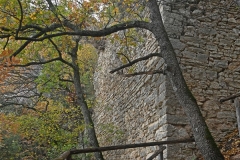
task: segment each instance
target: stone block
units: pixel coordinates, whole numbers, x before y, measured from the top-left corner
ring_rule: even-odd
[[[233,62],[229,64],[228,69],[232,71],[234,71],[240,66],[240,62]]]
[[[218,76],[216,71],[206,70],[206,73],[207,79],[212,80],[216,80]]]
[[[201,62],[206,63],[208,62],[209,55],[205,54],[197,54],[196,56],[196,60]]]
[[[196,53],[188,51],[183,51],[182,53],[183,57],[193,59],[197,58],[196,57]]]
[[[210,50],[211,51],[217,51],[218,49],[219,48],[215,45],[206,45],[206,49]]]
[[[222,111],[217,113],[217,118],[222,119],[224,118],[229,119],[235,119],[236,116],[235,113],[228,111]]]
[[[228,22],[234,23],[237,23],[236,19],[234,18],[230,18],[229,17]]]
[[[227,39],[220,39],[220,41],[219,45],[225,45],[223,46],[227,45],[231,46],[233,44],[233,40]]]
[[[240,46],[240,39],[237,39],[234,43],[234,45],[239,46]]]
[[[197,9],[193,11],[192,14],[195,15],[202,15],[203,11],[201,10]]]
[[[159,126],[161,126],[167,123],[167,115],[163,115],[163,116],[159,118]]]
[[[197,80],[202,79],[206,79],[207,75],[206,77],[206,73],[204,69],[202,68],[193,67],[192,72],[191,74],[193,78]]]
[[[184,50],[184,49],[186,45],[183,43],[178,39],[176,39],[170,38],[170,40],[173,46],[173,48],[181,51]]]
[[[238,82],[233,81],[233,78],[232,80],[227,82],[227,85],[234,88],[234,89],[238,88],[236,89],[240,89],[240,83]]]
[[[228,61],[226,60],[214,60],[214,65],[217,67],[222,68],[226,68],[224,69],[228,68]]]
[[[233,31],[236,35],[239,35],[240,34],[240,30],[236,28],[234,28]]]
[[[219,104],[220,103],[214,100],[209,100],[205,102],[204,101],[203,108],[205,110],[214,110],[215,111],[220,109]]]
[[[226,132],[231,130],[234,126],[228,125],[230,124],[223,124],[225,123],[221,124],[217,126],[217,130],[219,130],[223,132]]]
[[[190,47],[186,48],[186,50],[196,53],[205,54],[206,53],[205,50],[201,49],[203,48],[195,47]]]
[[[175,133],[177,134],[176,137],[180,139],[183,138],[181,139],[188,138],[189,138],[189,135],[186,130],[187,129],[181,128]]]
[[[189,124],[189,122],[186,116],[180,115],[167,115],[167,123],[175,125],[185,125]]]
[[[231,156],[230,159],[231,160],[240,160],[240,154],[236,154],[238,155]]]
[[[199,27],[199,32],[200,34],[209,35],[216,35],[217,33],[217,31],[215,29],[207,27],[201,27],[200,29]]]
[[[215,82],[211,82],[210,87],[210,88],[215,89],[221,89],[222,87],[218,84],[220,83],[213,81]]]
[[[176,111],[175,107],[167,105],[167,103],[164,103],[161,110],[160,111],[160,116],[164,115],[165,114],[175,114],[176,112]]]
[[[157,131],[159,130],[157,130],[154,137],[155,137],[155,140],[161,140],[167,137],[167,132]]]
[[[148,128],[148,132],[152,132],[156,130],[159,126],[159,121],[157,121],[151,124],[149,124]]]
[[[204,44],[204,41],[201,39],[197,37],[191,37],[185,36],[181,36],[180,41],[187,43],[191,42],[197,44],[198,44],[198,47],[200,44]]]

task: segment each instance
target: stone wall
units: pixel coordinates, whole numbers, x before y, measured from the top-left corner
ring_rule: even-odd
[[[240,54],[240,15],[239,10],[234,3],[226,1],[214,0],[209,1],[187,0],[183,2],[176,0],[167,2],[167,0],[160,7],[165,26],[177,54],[186,81],[189,87],[196,98],[204,116],[216,141],[220,142],[225,135],[236,128],[236,121],[234,108],[231,102],[219,103],[220,98],[239,92],[240,84],[240,62],[239,58]],[[97,105],[94,109],[94,115],[97,131],[101,146],[166,140],[186,138],[191,137],[191,130],[188,124],[188,121],[177,101],[174,95],[169,81],[165,75],[145,75],[128,78],[121,76],[121,71],[117,74],[110,74],[109,71],[121,65],[121,62],[116,55],[120,44],[107,42],[104,51],[99,52],[99,57],[97,69],[95,76],[95,85],[97,101]],[[109,160],[134,159],[145,159],[153,153],[156,149],[155,147],[142,148],[104,152],[105,158]],[[193,159],[197,156],[195,144],[188,144],[168,145],[163,156],[169,160]],[[144,30],[139,33],[145,36],[145,42],[139,43],[135,50],[137,54],[133,58],[155,52],[159,50],[152,35]],[[149,60],[142,62],[135,66],[136,71],[141,71],[161,68],[164,62],[161,58],[153,58]]]
[[[239,61],[240,39],[239,35],[240,33],[240,21],[239,8],[233,3],[226,1],[214,0],[216,1],[201,1],[196,4],[190,4],[188,12],[183,12],[176,7],[171,9],[171,12],[176,12],[183,13],[182,23],[183,27],[180,34],[175,33],[177,38],[172,39],[175,48],[180,60],[181,67],[188,85],[195,96],[210,128],[216,140],[221,142],[221,138],[228,132],[235,128],[235,114],[233,105],[229,102],[222,104],[218,103],[220,98],[239,92],[240,82],[239,69],[240,59]],[[175,20],[181,18],[170,13],[170,17]],[[164,24],[171,25],[175,23],[168,22]]]

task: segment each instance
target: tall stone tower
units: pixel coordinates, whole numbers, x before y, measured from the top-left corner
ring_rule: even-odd
[[[183,1],[175,0],[166,0],[159,5],[165,26],[176,53],[186,81],[190,89],[196,98],[207,123],[217,143],[220,143],[225,135],[236,128],[236,120],[234,108],[231,102],[219,103],[219,99],[239,92],[240,87],[240,10],[233,1],[223,0],[187,0]],[[115,53],[118,51],[119,44],[106,41],[105,49],[100,51],[94,82],[96,93],[97,104],[94,110],[94,117],[101,146],[167,140],[188,138],[192,136],[191,130],[188,120],[176,99],[172,90],[171,84],[166,76],[158,74],[152,75],[144,75],[127,78],[121,76],[121,73],[117,74],[110,74],[109,71],[123,64]],[[157,148],[155,147],[147,147],[145,148],[130,149],[104,152],[106,159],[111,160],[143,160],[150,156]],[[168,160],[191,160],[198,156],[194,143],[185,144],[167,145],[163,156]],[[137,45],[136,50],[135,58],[160,51],[151,33],[144,31],[138,31],[145,36],[145,41]],[[160,58],[152,58],[147,61],[141,62],[133,67],[137,71],[141,71],[153,69],[160,69],[164,64],[164,60]]]

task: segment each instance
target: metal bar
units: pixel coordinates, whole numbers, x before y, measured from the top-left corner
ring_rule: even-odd
[[[162,151],[159,155],[159,160],[163,160],[163,152],[166,148],[166,146],[159,145],[159,149],[162,149]]]
[[[133,148],[143,147],[152,146],[167,144],[185,143],[190,142],[194,142],[196,141],[192,138],[193,139],[176,140],[165,141],[155,142],[142,143],[134,144],[119,145],[115,146],[100,147],[96,148],[92,148],[80,149],[72,150],[70,151],[72,155],[73,154],[85,153],[96,152],[112,150],[124,149]]]
[[[152,160],[159,155],[160,156],[160,160],[164,160],[162,159],[164,158],[161,159],[161,155],[163,157],[163,150],[167,148],[165,146],[159,145],[159,149],[153,153],[154,154],[150,156],[147,160]]]
[[[133,148],[144,147],[160,145],[168,144],[185,143],[194,142],[196,141],[192,138],[190,139],[173,140],[168,141],[152,142],[145,143],[131,144],[122,145],[112,146],[103,147],[93,148],[78,149],[70,150],[68,155],[64,155],[67,157],[63,157],[63,156],[56,159],[60,160],[64,160],[64,158],[68,157],[70,155],[84,153],[98,152],[105,151],[113,150],[124,149]]]

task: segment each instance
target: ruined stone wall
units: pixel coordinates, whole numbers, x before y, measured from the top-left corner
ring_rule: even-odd
[[[172,17],[165,19],[165,24],[168,31],[171,35],[173,44],[178,55],[180,64],[185,78],[189,87],[193,93],[197,100],[204,116],[216,140],[221,142],[221,138],[228,132],[235,128],[235,115],[233,105],[229,102],[222,104],[218,103],[220,98],[239,92],[240,80],[239,72],[240,38],[239,36],[240,32],[240,9],[231,1],[222,1],[217,0],[213,1],[201,1],[197,3],[192,2],[185,6],[187,10],[182,10],[182,7],[174,5],[167,9],[169,11],[162,14],[170,14],[163,17]],[[182,24],[182,28],[174,32],[176,24]]]
[[[97,129],[101,146],[102,145],[109,145],[126,144],[155,141],[166,137],[167,132],[164,126],[166,123],[166,118],[161,118],[166,112],[167,106],[165,98],[166,92],[166,77],[163,75],[149,75],[137,76],[129,78],[122,77],[121,74],[109,74],[110,70],[122,65],[118,58],[115,54],[119,45],[108,42],[105,51],[100,53],[98,63],[97,71],[95,74],[95,83],[97,102],[97,106],[94,110],[95,116],[96,116],[95,121],[97,124]],[[143,148],[123,150],[108,152],[105,155],[106,159],[114,160],[115,159],[145,159],[148,153],[155,151],[155,147],[151,147],[147,148]],[[142,71],[154,68],[154,69],[161,68],[163,61],[159,58],[153,58],[149,61],[143,62],[134,67],[138,71]],[[140,57],[141,55],[148,54],[147,50],[152,51],[150,53],[157,52],[158,48],[155,44],[155,40],[149,34],[148,40],[150,41],[144,43],[138,47],[139,54],[135,57]],[[159,136],[155,136],[158,129]],[[112,129],[112,131],[108,131]]]
[[[204,116],[217,142],[220,142],[226,134],[236,128],[236,119],[233,105],[229,102],[222,104],[218,103],[220,98],[239,92],[240,84],[240,51],[240,18],[239,10],[234,3],[230,3],[227,1],[213,0],[209,1],[189,0],[184,2],[176,0],[170,3],[166,0],[164,4],[160,6],[165,26],[176,52],[186,81],[197,100]],[[121,62],[116,54],[119,48],[119,44],[107,42],[105,50],[100,52],[97,69],[95,75],[95,84],[97,104],[94,110],[94,117],[101,146],[157,141],[175,139],[187,138],[191,136],[191,130],[188,124],[188,121],[177,101],[172,90],[170,82],[165,75],[145,75],[128,78],[122,77],[120,72],[117,74],[110,74],[109,71],[121,65]],[[120,150],[108,152],[104,152],[105,158],[109,160],[145,159],[153,153],[156,149],[155,147]],[[197,155],[195,148],[195,144],[187,144],[167,145],[167,149],[164,152],[164,157],[169,160],[194,159]],[[154,39],[150,33],[146,31],[142,31],[139,33],[145,36],[145,41],[137,45],[134,58],[159,51]],[[140,63],[133,68],[139,71],[161,68],[164,62],[161,58],[154,58]]]

